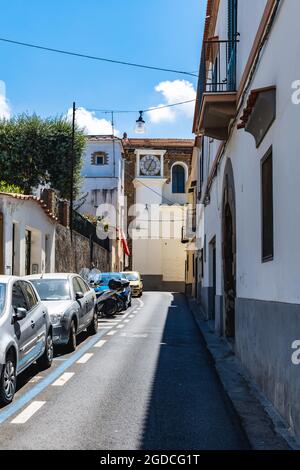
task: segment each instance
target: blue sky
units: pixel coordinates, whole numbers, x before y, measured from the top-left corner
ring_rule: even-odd
[[[198,69],[205,11],[206,0],[11,0],[2,4],[0,20],[1,37],[110,58],[194,72]],[[77,122],[92,131],[106,132],[109,128],[106,122],[107,116],[100,114],[90,114],[89,109],[143,109],[193,98],[197,82],[196,78],[171,73],[143,70],[38,51],[0,42],[1,80],[5,81],[7,104],[0,98],[0,114],[17,114],[23,112],[35,112],[44,117],[65,114],[75,100],[79,109]],[[147,127],[146,137],[191,137],[193,105],[154,112],[146,115]],[[134,114],[115,115],[116,127],[121,136],[124,130],[134,137],[134,123],[138,116]]]

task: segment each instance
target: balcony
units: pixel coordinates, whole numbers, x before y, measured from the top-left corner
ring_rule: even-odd
[[[191,242],[195,237],[196,236],[197,224],[196,219],[197,221],[197,211],[196,207],[190,207],[187,209],[186,216],[186,222],[184,226],[182,228],[182,234],[181,243],[183,244],[187,244]]]
[[[219,140],[226,140],[228,136],[228,129],[231,119],[235,116],[237,95],[236,84],[236,66],[237,48],[238,40],[230,41],[214,39],[204,42],[203,47],[200,68],[197,99],[199,108],[196,111],[198,115],[197,133]]]

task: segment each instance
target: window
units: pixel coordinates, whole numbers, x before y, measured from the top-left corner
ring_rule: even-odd
[[[0,318],[2,314],[3,314],[5,306],[6,300],[6,285],[4,283],[0,283]]]
[[[37,297],[35,293],[30,284],[26,282],[22,282],[22,286],[27,299],[28,309],[30,310],[34,308],[37,305],[38,301]]]
[[[77,276],[76,278],[73,278],[72,282],[73,286],[73,290],[75,295],[80,292],[82,292],[82,288],[79,283],[78,280]]]
[[[95,163],[97,165],[103,165],[104,163],[104,156],[96,156]]]
[[[76,278],[80,286],[80,291],[85,294],[86,293],[90,290],[85,283],[81,278],[78,277]]]
[[[99,165],[104,165],[108,164],[108,154],[105,152],[97,151],[99,152],[94,152],[91,157],[91,164],[101,166]]]
[[[261,164],[261,190],[262,212],[262,261],[265,262],[273,260],[274,256],[274,232],[273,209],[273,162],[272,147],[264,157]]]
[[[181,194],[185,193],[185,170],[183,166],[178,164],[173,166],[172,171],[172,192],[175,193]]]
[[[28,308],[28,307],[26,299],[20,284],[20,282],[16,282],[13,286],[12,291],[12,305],[15,312],[16,312],[18,308],[22,308],[26,309],[27,312]]]

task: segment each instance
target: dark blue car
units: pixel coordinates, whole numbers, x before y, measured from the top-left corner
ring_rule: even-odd
[[[120,280],[126,280],[121,273],[113,272],[107,273],[99,273],[95,275],[93,280],[95,285],[94,289],[96,293],[104,291],[109,290],[109,281],[113,279]],[[132,295],[130,285],[129,287],[124,288],[122,292],[117,294],[121,300],[123,304],[124,310],[131,306]]]

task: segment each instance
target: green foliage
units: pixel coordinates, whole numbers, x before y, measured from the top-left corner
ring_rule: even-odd
[[[49,183],[51,187],[59,191],[61,197],[69,200],[71,188],[71,159],[72,125],[64,118],[51,118],[44,120],[36,115],[30,116],[24,114],[10,120],[0,120],[0,166],[1,170],[0,177],[9,184],[19,186],[24,193],[29,193],[40,184]],[[85,147],[86,141],[83,131],[76,128],[75,135],[74,197],[77,197],[80,184],[80,173],[82,161],[82,155]]]
[[[10,184],[5,181],[1,181],[0,179],[0,192],[11,193],[19,194],[23,194],[24,192],[21,188],[13,184]]]

